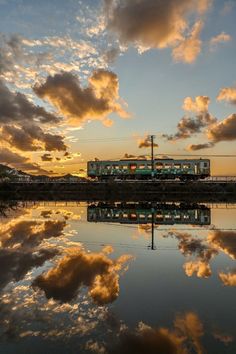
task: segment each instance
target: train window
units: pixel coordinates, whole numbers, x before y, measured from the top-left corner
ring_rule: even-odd
[[[191,164],[185,164],[187,163],[183,164],[183,169],[190,169],[191,168]]]
[[[163,168],[163,164],[161,163],[156,163],[156,169],[162,169]]]
[[[152,169],[152,165],[151,164],[147,164],[147,169]]]
[[[142,164],[137,167],[140,169],[145,169],[146,168],[145,164]]]
[[[120,167],[124,170],[127,170],[128,168],[128,166],[126,165],[124,165]]]
[[[169,169],[173,166],[170,164],[165,164],[165,168],[168,169]]]
[[[91,163],[90,166],[91,169],[94,169],[94,164]]]
[[[113,169],[119,170],[117,169],[119,169],[119,165],[113,165]]]
[[[206,162],[204,162],[204,167],[208,167],[208,163]]]
[[[137,168],[137,164],[130,164],[130,169],[132,170],[136,170]]]
[[[105,165],[105,168],[109,170],[110,168],[111,170],[111,166],[109,165]]]
[[[174,168],[179,169],[181,168],[181,164],[174,164]]]

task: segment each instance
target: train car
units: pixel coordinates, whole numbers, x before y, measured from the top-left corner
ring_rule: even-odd
[[[156,180],[165,179],[169,179],[192,180],[203,179],[210,176],[210,159],[155,159],[153,162],[153,170],[152,167],[152,161],[144,159],[127,159],[116,161],[88,161],[87,166],[87,174],[91,179],[104,180],[139,180],[158,179]]]

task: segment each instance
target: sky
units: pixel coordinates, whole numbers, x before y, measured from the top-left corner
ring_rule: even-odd
[[[236,46],[236,0],[94,0],[50,0],[0,0],[0,163],[36,174],[60,175],[68,173],[86,175],[86,161],[94,159],[119,159],[125,156],[150,155],[149,134],[155,134],[155,155],[167,156],[181,155],[211,158],[213,175],[236,175],[236,157],[226,157],[221,155],[236,155],[236,85],[235,68]]]

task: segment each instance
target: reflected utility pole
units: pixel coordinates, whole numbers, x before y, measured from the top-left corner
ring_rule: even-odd
[[[156,250],[156,247],[154,243],[154,232],[155,230],[154,225],[155,225],[154,220],[154,209],[152,209],[152,217],[151,232],[151,244],[148,248],[151,250]]]

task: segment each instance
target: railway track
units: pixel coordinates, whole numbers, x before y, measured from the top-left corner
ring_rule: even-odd
[[[203,184],[210,183],[230,183],[235,182],[236,184],[236,176],[213,176],[207,178],[203,180],[187,181],[183,181],[170,179],[158,180],[114,180],[115,183],[123,184],[128,183],[133,183],[131,184],[140,183],[146,184],[161,183],[165,183],[163,184],[170,183],[182,184],[189,183],[205,183]],[[8,182],[8,183],[15,184],[19,183],[20,184],[44,184],[48,183],[59,184],[85,184],[89,183],[102,184],[106,184],[110,182],[105,181],[95,181],[91,180],[85,181],[67,181],[61,180],[57,181],[47,180],[42,181],[38,180],[31,181],[27,181],[19,179],[20,180],[16,180]]]

